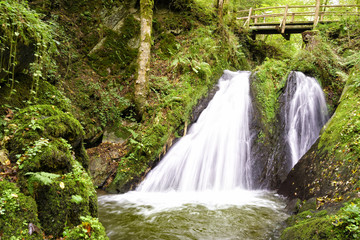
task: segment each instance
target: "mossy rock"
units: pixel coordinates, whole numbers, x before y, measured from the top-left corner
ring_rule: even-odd
[[[301,206],[299,210],[299,212],[302,212],[312,210],[316,210],[317,207],[316,202],[316,198],[315,197],[308,200],[304,201],[304,202]]]
[[[331,239],[337,239],[334,233],[333,227],[331,221],[325,217],[319,218],[310,218],[307,220],[302,221],[295,225],[285,229],[281,235],[282,240],[295,240],[314,239],[312,240],[322,239],[326,240]]]
[[[39,239],[43,239],[41,228],[37,213],[37,207],[36,203],[33,198],[24,195],[16,185],[15,183],[11,183],[6,181],[0,181],[0,235],[2,239],[27,239],[32,240]]]
[[[136,47],[137,44],[135,43],[139,37],[140,30],[140,26],[139,21],[136,20],[133,15],[129,15],[124,19],[124,23],[119,32],[109,29],[105,30],[106,36],[103,41],[103,45],[97,50],[89,55],[90,64],[97,73],[102,76],[107,76],[111,73],[112,75],[121,73],[129,78],[134,72],[135,68],[129,67],[130,65],[134,65],[137,57],[138,51]]]
[[[87,217],[81,217],[81,224],[71,229],[65,231],[65,235],[66,239],[73,240],[93,239],[102,240],[107,240],[108,238],[106,235],[105,229],[102,225],[97,218],[94,218],[90,216],[85,216]]]
[[[278,193],[291,198],[309,199],[313,197],[326,196],[324,201],[338,202],[352,194],[357,194],[357,184],[360,180],[360,176],[356,174],[360,169],[358,162],[358,157],[360,153],[359,140],[360,142],[360,107],[360,95],[358,89],[360,85],[360,71],[358,67],[354,67],[350,74],[341,98],[341,101],[334,114],[322,130],[320,137],[305,155],[298,162],[288,175],[287,179],[281,184]]]
[[[46,138],[52,140],[59,138],[65,139],[71,145],[75,152],[75,155],[85,168],[87,168],[88,160],[82,143],[84,134],[82,127],[78,121],[69,113],[65,113],[61,111],[56,107],[52,105],[33,105],[35,106],[30,106],[19,111],[9,125],[10,130],[10,139],[7,143],[6,146],[10,154],[10,160],[14,162],[23,154],[25,153],[27,149],[34,147],[34,143],[42,138]]]
[[[64,139],[55,139],[50,142],[42,138],[38,143],[42,141],[44,145],[39,148],[38,152],[34,152],[35,156],[31,156],[26,159],[20,166],[19,174],[25,174],[28,172],[48,172],[53,173],[64,174],[70,172],[72,168],[71,163],[72,157],[69,145]],[[36,148],[31,148],[32,150]]]
[[[37,95],[37,103],[40,104],[47,104],[56,106],[59,110],[66,112],[70,112],[72,108],[70,99],[66,98],[63,93],[57,89],[57,87],[53,85],[46,81],[40,81],[39,84]]]
[[[79,163],[74,160],[72,164],[73,171],[69,173],[61,175],[52,174],[44,172],[40,172],[28,174],[29,176],[27,184],[29,191],[34,197],[38,206],[38,211],[39,219],[46,234],[50,234],[56,236],[61,236],[66,227],[74,227],[81,223],[80,218],[82,216],[88,216],[97,217],[97,196],[90,177]]]

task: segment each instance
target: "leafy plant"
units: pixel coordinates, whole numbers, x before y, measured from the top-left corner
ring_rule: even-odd
[[[28,180],[28,189],[31,195],[34,193],[34,183],[36,183],[44,185],[49,185],[53,183],[55,179],[61,177],[59,176],[61,175],[52,173],[44,172],[29,172],[24,175],[30,176],[30,178]],[[60,182],[60,188],[63,188],[62,184],[64,183]]]
[[[29,9],[26,1],[6,0],[8,1],[0,1],[0,30],[1,34],[0,41],[0,83],[5,83],[10,89],[10,94],[15,93],[14,85],[16,81],[15,76],[16,67],[19,65],[19,49],[27,45],[27,50],[34,48],[34,61],[30,65],[30,73],[33,78],[31,89],[31,94],[35,95],[38,89],[39,79],[47,77],[47,72],[53,72],[56,66],[52,58],[53,54],[57,53],[57,49],[56,44],[60,44],[52,38],[53,34],[51,26],[42,21],[41,20],[39,14]]]
[[[358,203],[355,203],[351,202],[351,203],[342,208],[339,214],[334,216],[333,223],[334,226],[345,236],[346,236],[346,239],[359,239],[360,237],[360,207]]]
[[[72,194],[71,199],[70,201],[74,203],[79,204],[83,201],[83,198],[79,195],[73,195]]]
[[[49,185],[53,183],[56,178],[60,177],[60,175],[59,174],[55,174],[46,172],[35,172],[37,173],[31,172],[27,172],[29,173],[24,174],[30,176],[29,181],[30,182],[37,182],[41,183],[45,185]]]
[[[19,154],[15,156],[18,158],[17,165],[18,163],[20,170],[22,167],[21,163],[22,164],[26,159],[31,159],[37,155],[37,154],[42,152],[42,148],[48,145],[49,143],[49,139],[43,138],[38,139],[40,140],[35,141],[33,145],[26,147],[28,148],[22,149],[26,152],[23,154]],[[31,120],[31,124],[28,126],[34,130],[38,129],[36,128],[41,128],[41,126],[37,125],[36,124],[36,123]],[[64,141],[68,144],[65,140]]]
[[[90,216],[80,216],[81,222],[82,223],[75,227],[70,229],[66,227],[63,233],[63,237],[67,239],[79,240],[86,239],[92,239],[105,240],[109,238],[106,235],[104,227],[101,224],[98,219],[99,218],[94,218]]]

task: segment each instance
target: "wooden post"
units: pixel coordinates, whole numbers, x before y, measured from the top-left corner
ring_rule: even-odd
[[[252,14],[253,8],[250,8],[249,13],[249,15],[247,21],[247,26],[249,29]]]
[[[284,34],[285,32],[286,21],[288,9],[288,3],[285,8],[284,16],[281,24],[281,34]]]
[[[317,26],[319,19],[320,2],[320,1],[321,0],[316,0],[316,6],[314,18],[313,28],[315,28]]]
[[[291,22],[294,22],[295,14],[296,13],[292,13]]]

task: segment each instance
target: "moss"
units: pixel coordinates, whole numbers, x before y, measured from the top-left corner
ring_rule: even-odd
[[[356,188],[356,184],[360,179],[358,174],[356,174],[360,169],[358,162],[358,157],[360,154],[360,112],[359,108],[360,104],[359,100],[360,96],[358,89],[360,85],[360,68],[354,67],[350,74],[344,91],[342,95],[341,101],[333,116],[326,125],[319,142],[319,151],[323,153],[327,153],[328,160],[322,164],[326,164],[325,171],[322,171],[319,177],[323,183],[327,183],[334,190],[331,195],[335,198],[342,199],[345,192],[357,192]],[[325,168],[322,165],[317,167]]]
[[[287,228],[283,231],[281,235],[281,239],[286,240],[290,239],[294,240],[313,239],[338,239],[334,234],[334,230],[330,220],[326,217],[316,217],[314,218],[310,217],[309,219],[301,221],[293,226]]]
[[[286,220],[286,224],[290,226],[294,225],[302,221],[306,221],[312,218],[322,217],[326,217],[328,215],[326,210],[316,211],[318,210],[314,209],[312,210],[306,210],[299,213],[290,217]]]
[[[66,112],[70,112],[72,108],[71,103],[71,102],[63,93],[59,91],[57,87],[53,85],[46,81],[40,81],[39,86],[39,88],[37,94],[37,98],[36,103],[39,104],[46,104],[55,106],[60,110]]]
[[[315,211],[317,208],[316,202],[316,198],[312,198],[308,200],[304,200],[299,210],[300,213],[304,211],[308,211],[311,210]]]
[[[140,0],[141,17],[147,19],[152,19],[153,12],[154,0]]]
[[[74,148],[78,148],[79,143],[81,145],[84,132],[79,122],[75,119],[74,119],[70,113],[65,113],[59,110],[55,106],[47,105],[34,105],[23,109],[16,114],[10,124],[11,124],[12,128],[9,134],[11,137],[6,146],[10,153],[10,158],[13,162],[17,159],[16,155],[24,153],[26,149],[30,147],[36,141],[43,137],[51,139],[58,138],[62,138],[68,141]]]
[[[140,26],[138,21],[132,16],[134,15],[130,15],[124,19],[124,23],[119,32],[118,33],[108,28],[105,32],[105,41],[103,45],[100,49],[89,55],[90,65],[102,76],[106,76],[110,73],[115,75],[118,74],[122,74],[124,79],[129,77],[135,72],[131,72],[132,68],[129,68],[129,65],[135,64],[136,59],[138,50],[130,46],[130,42],[139,37],[140,30]]]
[[[257,67],[255,71],[256,75],[254,79],[253,77],[251,83],[252,96],[255,96],[255,104],[259,110],[261,115],[261,121],[264,128],[264,134],[267,136],[273,132],[272,126],[275,120],[276,114],[278,110],[278,103],[277,101],[279,96],[280,90],[285,84],[287,76],[290,70],[288,68],[286,61],[281,61],[273,59],[267,59],[261,66]]]
[[[39,172],[62,173],[60,174],[71,172],[71,161],[72,157],[69,145],[64,139],[55,139],[50,142],[45,139],[40,139],[41,141],[35,142],[34,147],[27,150],[22,157],[25,159],[23,161],[20,156],[20,161],[22,161],[20,168],[20,173],[35,172]]]
[[[0,181],[0,234],[1,238],[6,239],[43,239],[40,222],[39,222],[37,214],[37,206],[33,198],[24,195],[16,185],[15,183],[10,183],[6,181]],[[33,226],[31,235],[29,234],[29,230],[30,226]]]
[[[67,227],[73,227],[81,223],[80,218],[82,216],[88,216],[97,217],[97,196],[90,177],[83,168],[77,161],[72,161],[72,171],[66,174],[60,175],[58,178],[52,179],[51,183],[39,180],[28,181],[29,187],[31,188],[38,207],[38,211],[39,219],[46,234],[51,234],[55,236],[61,236],[66,226]]]

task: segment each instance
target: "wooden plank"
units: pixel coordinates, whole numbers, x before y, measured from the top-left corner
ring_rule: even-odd
[[[248,19],[247,22],[247,26],[249,27],[252,13],[253,9],[254,8],[250,8],[249,13]]]
[[[319,19],[320,6],[321,4],[320,5],[320,0],[316,0],[316,6],[314,20],[314,24],[313,28],[315,28],[317,26]]]
[[[281,33],[284,34],[285,32],[286,21],[288,9],[288,5],[287,4],[284,12],[284,15],[281,25],[280,24],[281,29]]]

